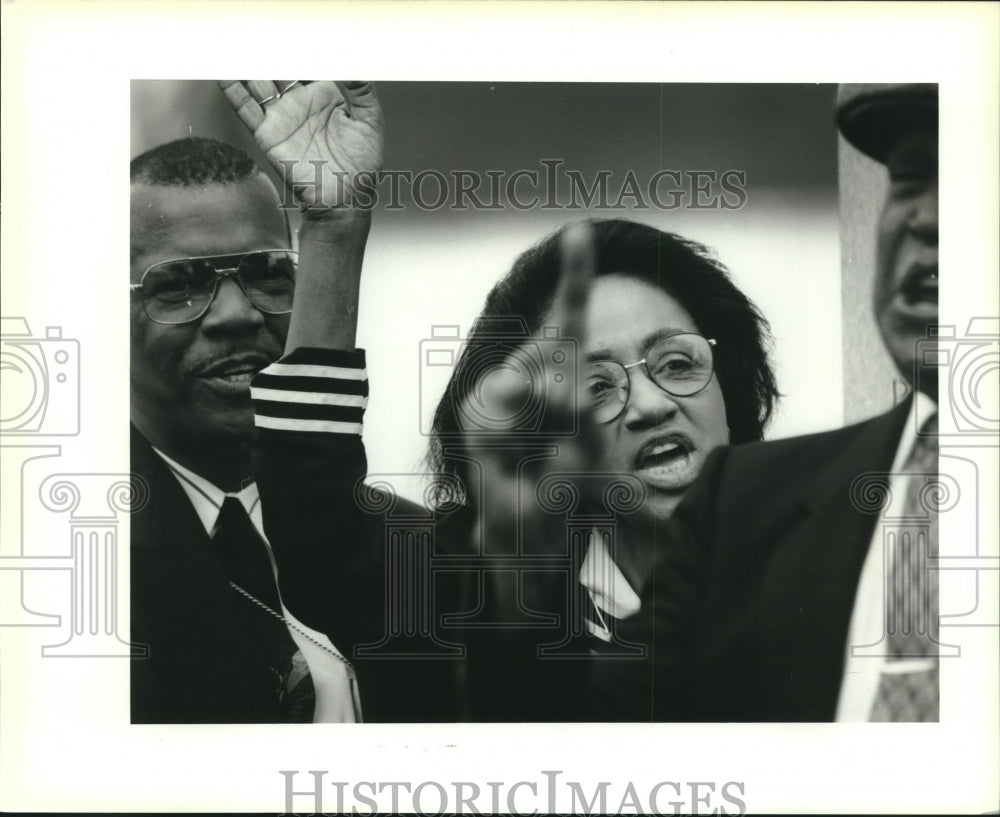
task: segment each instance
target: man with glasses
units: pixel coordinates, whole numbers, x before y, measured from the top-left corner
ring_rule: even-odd
[[[288,335],[297,259],[275,187],[249,156],[231,146],[211,139],[189,138],[156,147],[131,163],[131,244],[130,371],[132,471],[149,487],[149,503],[132,517],[132,638],[149,646],[149,659],[133,661],[131,681],[132,722],[219,722],[352,721],[358,719],[352,669],[329,639],[302,626],[283,609],[276,587],[251,460],[253,424],[249,379],[281,355]]]

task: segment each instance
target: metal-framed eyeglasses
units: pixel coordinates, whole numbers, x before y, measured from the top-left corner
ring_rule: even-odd
[[[707,339],[697,333],[679,332],[660,338],[649,347],[642,359],[626,365],[613,360],[599,360],[588,362],[583,369],[587,394],[590,400],[593,419],[598,423],[608,423],[620,416],[626,407],[631,390],[630,370],[642,365],[650,380],[666,393],[676,397],[690,397],[703,390],[711,380],[714,369],[714,348],[717,344],[716,339]]]
[[[173,325],[191,323],[203,317],[214,302],[222,278],[232,277],[253,306],[265,315],[280,315],[291,313],[298,254],[288,249],[266,249],[251,252],[216,256],[192,257],[159,262],[150,266],[143,274],[139,283],[130,285],[130,290],[140,295],[145,313],[155,323]]]

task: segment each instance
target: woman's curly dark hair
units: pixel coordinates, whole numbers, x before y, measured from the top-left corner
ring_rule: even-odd
[[[704,246],[675,234],[629,220],[589,220],[596,257],[596,275],[625,274],[651,284],[677,300],[693,318],[701,335],[715,339],[714,365],[724,398],[732,445],[762,439],[764,429],[771,418],[779,394],[769,357],[771,344],[769,324],[752,301],[734,285],[726,268]],[[442,477],[464,477],[460,463],[445,455],[444,446],[462,435],[457,412],[475,382],[468,374],[476,364],[477,339],[496,338],[497,328],[512,319],[531,334],[537,332],[552,303],[559,279],[561,238],[568,224],[519,256],[508,273],[491,290],[435,412],[427,460],[430,469]],[[438,497],[440,502],[464,501],[451,490]],[[455,486],[455,479],[444,479],[440,484]]]

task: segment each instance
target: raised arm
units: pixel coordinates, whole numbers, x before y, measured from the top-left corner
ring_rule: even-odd
[[[258,434],[255,452],[255,475],[260,488],[265,528],[277,561],[283,600],[300,620],[330,635],[341,651],[378,628],[378,622],[358,613],[358,607],[380,581],[382,531],[377,520],[363,513],[354,502],[355,486],[368,472],[361,432],[368,390],[363,351],[355,349],[359,284],[371,213],[353,206],[353,181],[361,172],[376,173],[382,158],[382,116],[372,83],[358,82],[221,81],[225,95],[286,184],[285,202],[295,202],[302,212],[296,287],[284,358],[262,371],[252,383]]]
[[[266,82],[222,82],[226,95],[299,204],[303,220],[299,235],[299,266],[285,357],[256,376],[252,385],[258,433],[254,471],[260,488],[265,526],[278,566],[282,599],[298,619],[324,633],[356,667],[365,720],[414,721],[453,719],[456,698],[453,665],[443,661],[398,663],[359,656],[356,647],[378,643],[387,631],[387,517],[370,491],[358,500],[359,485],[368,473],[361,433],[368,388],[364,351],[355,348],[360,280],[370,218],[368,209],[354,204],[362,185],[371,188],[382,161],[383,118],[373,85],[368,82]],[[396,509],[413,504],[397,498]]]

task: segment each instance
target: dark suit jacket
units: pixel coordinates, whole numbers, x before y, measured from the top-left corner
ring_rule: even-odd
[[[244,618],[245,612],[232,591],[209,538],[179,482],[134,426],[131,430],[131,471],[146,481],[149,491],[148,503],[131,517],[131,640],[149,645],[149,656],[131,661],[131,711],[133,723],[231,723],[276,722],[281,720],[272,675],[261,657],[261,649]]]
[[[643,680],[652,689],[651,718],[658,720],[745,721],[828,721],[834,719],[843,672],[847,637],[859,576],[880,510],[869,501],[852,501],[851,486],[863,474],[879,474],[885,484],[911,402],[907,401],[887,414],[848,428],[803,437],[722,449],[712,454],[696,484],[672,517],[665,542],[659,543],[655,570],[643,593],[643,606],[653,611],[653,676]],[[596,686],[611,695],[606,681]],[[640,683],[635,694],[648,694]]]
[[[431,514],[415,504],[380,493],[359,502],[357,484],[368,474],[364,445],[360,437],[260,429],[254,469],[262,499],[266,531],[277,560],[282,597],[299,620],[328,635],[357,668],[365,721],[412,722],[445,720],[517,722],[611,720],[602,702],[589,696],[588,673],[597,658],[583,657],[538,658],[539,645],[556,643],[566,635],[570,577],[558,571],[533,571],[533,578],[541,580],[545,592],[525,603],[537,613],[558,615],[558,624],[543,629],[494,626],[471,628],[448,622],[449,615],[475,613],[486,621],[497,621],[495,586],[477,571],[470,541],[471,522],[466,508],[450,514]],[[426,638],[394,639],[390,647],[412,649],[412,655],[390,658],[358,654],[356,647],[380,642],[391,628],[420,630],[418,618],[441,642],[455,646],[450,657]],[[419,617],[400,612],[407,604],[393,608],[390,598],[415,586],[422,590],[424,608]],[[648,694],[642,702],[622,709],[616,698],[614,715],[623,720],[648,720]],[[439,556],[438,567],[454,556],[467,567],[432,571],[431,556]],[[626,641],[646,632],[631,621],[621,634]],[[631,674],[641,673],[649,660],[624,662]],[[421,552],[418,542],[432,529],[433,543]],[[405,554],[402,561],[385,560],[387,553]],[[613,657],[608,663],[621,666],[623,660]],[[651,536],[646,526],[637,535]],[[566,543],[555,543],[557,553]]]
[[[131,519],[131,629],[133,642],[149,645],[149,658],[133,660],[131,668],[131,718],[133,723],[262,723],[282,721],[272,676],[245,608],[233,592],[207,533],[175,476],[134,426],[131,430],[131,469],[148,484],[149,502]],[[385,632],[385,516],[360,512],[352,497],[364,455],[360,443],[340,449],[338,441],[321,436],[316,447],[299,435],[269,436],[260,463],[260,489],[268,535],[279,563],[283,598],[300,620],[329,635],[339,650],[350,659],[356,645],[377,643]],[[457,709],[456,662],[413,658],[403,668],[399,659],[355,659],[365,721],[422,721],[454,719]],[[308,543],[309,554],[299,553]]]
[[[359,437],[259,429],[254,470],[261,496],[265,528],[277,562],[282,599],[299,620],[326,635],[356,669],[365,722],[411,722],[450,721],[462,718],[461,677],[464,668],[460,648],[439,647],[419,635],[424,628],[436,631],[441,614],[453,611],[459,584],[458,576],[432,581],[426,566],[427,551],[419,563],[406,557],[387,568],[387,554],[413,553],[416,539],[431,528],[440,530],[440,522],[416,504],[377,490],[359,501],[358,484],[368,472],[364,445]],[[414,578],[424,593],[422,608],[412,617],[390,602],[399,587],[405,587]],[[405,545],[397,537],[412,537]]]

